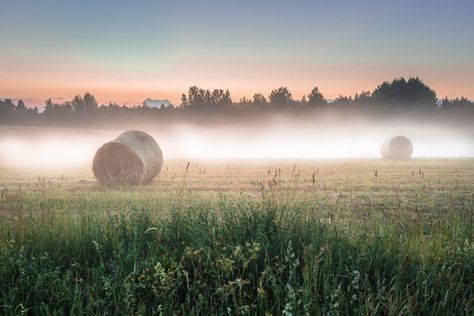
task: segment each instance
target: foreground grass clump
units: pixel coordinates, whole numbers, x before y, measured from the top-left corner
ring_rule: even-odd
[[[320,314],[361,315],[373,314],[386,315],[414,314],[435,315],[469,315],[473,313],[474,251],[469,224],[460,217],[452,216],[448,224],[429,229],[430,223],[422,219],[401,225],[391,221],[374,219],[370,222],[346,221],[334,224],[301,205],[278,202],[265,196],[260,199],[232,198],[221,197],[216,201],[189,197],[170,205],[167,212],[157,209],[140,209],[112,213],[98,212],[48,212],[5,219],[1,225],[0,244],[0,314],[85,314],[136,315],[147,314],[180,315],[199,314],[240,315],[253,314],[316,315]]]

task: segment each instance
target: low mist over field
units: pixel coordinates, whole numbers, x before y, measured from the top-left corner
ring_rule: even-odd
[[[401,120],[388,120],[346,119],[345,123],[329,118],[290,119],[283,117],[275,117],[262,123],[255,122],[244,124],[215,125],[208,127],[195,124],[169,124],[162,128],[147,126],[143,129],[155,137],[162,149],[165,159],[302,159],[327,158],[380,158],[380,145],[385,139],[398,135],[404,135],[411,139],[414,145],[414,157],[465,157],[474,156],[473,131],[470,127],[459,128],[427,122],[421,123],[405,119]],[[91,164],[95,152],[102,144],[115,138],[123,130],[109,129],[51,128],[2,126],[0,130],[0,164],[5,165],[48,167]]]
[[[219,89],[210,90],[192,86],[182,95],[180,104],[156,107],[147,105],[147,99],[143,104],[129,107],[112,103],[100,105],[94,95],[88,92],[58,104],[48,98],[42,111],[29,107],[20,99],[16,104],[10,99],[0,100],[0,124],[4,125],[0,134],[1,163],[13,165],[69,165],[90,163],[97,148],[126,130],[143,130],[154,136],[162,148],[165,159],[304,159],[327,158],[371,158],[380,157],[380,145],[384,140],[400,135],[407,137],[413,144],[413,157],[474,157],[474,128],[471,121],[474,116],[474,103],[464,97],[439,99],[434,90],[418,77],[402,78],[382,82],[372,91],[363,91],[353,96],[340,96],[334,100],[327,100],[317,86],[300,99],[295,99],[287,87],[275,88],[267,97],[260,93],[255,93],[252,99],[242,98],[238,101],[233,101],[229,90]]]

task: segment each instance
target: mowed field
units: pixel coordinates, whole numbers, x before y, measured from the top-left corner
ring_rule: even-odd
[[[418,159],[394,161],[377,159],[293,161],[166,161],[159,177],[152,184],[135,187],[104,187],[96,182],[89,167],[35,169],[0,167],[0,315],[31,314],[222,315],[473,315],[474,308],[474,159]]]

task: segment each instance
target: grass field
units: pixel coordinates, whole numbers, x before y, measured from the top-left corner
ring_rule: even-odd
[[[160,176],[150,186],[107,188],[97,184],[88,168],[52,168],[44,170],[0,168],[0,314],[190,315],[282,315],[474,315],[474,159],[415,159],[406,161],[358,160],[189,162],[185,161],[167,161]]]

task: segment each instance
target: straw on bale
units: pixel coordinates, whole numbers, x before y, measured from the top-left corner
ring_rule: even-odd
[[[387,140],[382,143],[381,148],[381,154],[383,158],[392,159],[407,159],[411,157],[413,152],[413,146],[411,141],[407,137],[403,136],[397,136]]]
[[[151,181],[161,170],[163,162],[163,158],[161,150],[154,138],[148,134],[141,131],[127,131],[118,136],[116,139],[106,143],[97,150],[93,160],[93,171],[95,176],[101,183],[109,185],[132,184],[146,183]]]

